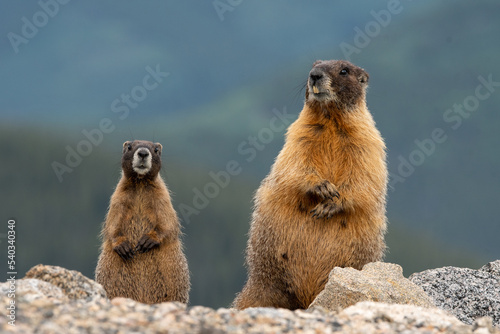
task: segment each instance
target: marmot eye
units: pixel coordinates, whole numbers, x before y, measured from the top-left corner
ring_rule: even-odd
[[[130,144],[128,144],[127,149],[130,151],[132,149],[132,145]]]
[[[157,147],[155,147],[154,152],[157,153],[159,152],[159,148]]]
[[[339,74],[343,76],[345,76],[349,74],[349,70],[346,68],[345,68],[341,70]]]

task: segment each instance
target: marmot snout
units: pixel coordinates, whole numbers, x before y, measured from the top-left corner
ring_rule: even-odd
[[[139,179],[146,178],[155,178],[161,169],[161,156],[162,146],[159,142],[154,144],[150,142],[140,141],[132,142],[128,141],[123,144],[122,169],[126,176],[130,178],[134,176]]]
[[[364,94],[368,84],[369,76],[364,70],[345,61],[318,61],[314,63],[309,75],[306,90],[306,102],[312,103],[316,102],[328,104],[329,102],[338,104],[340,107],[349,109],[355,106],[357,101],[364,98]]]

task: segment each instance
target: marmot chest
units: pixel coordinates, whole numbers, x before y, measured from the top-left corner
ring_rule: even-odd
[[[354,167],[353,162],[360,157],[361,152],[355,140],[344,132],[337,130],[328,128],[319,130],[314,127],[303,140],[299,140],[291,147],[296,146],[297,150],[300,154],[296,154],[296,163],[312,165],[319,176],[334,182],[338,182],[350,173],[350,169]]]
[[[124,232],[128,238],[133,242],[137,242],[144,234],[149,232],[158,224],[157,219],[156,206],[153,200],[154,196],[150,191],[141,190],[135,192],[129,196],[129,203],[128,207],[129,211],[126,217],[127,221],[124,222]]]

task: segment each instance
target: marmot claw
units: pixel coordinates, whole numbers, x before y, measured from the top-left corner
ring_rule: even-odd
[[[329,219],[333,217],[334,215],[342,210],[340,205],[339,205],[332,200],[326,200],[326,201],[319,203],[314,209],[309,212],[313,214],[312,216],[318,219],[325,218]]]
[[[319,198],[321,201],[328,200],[333,200],[336,196],[337,198],[339,197],[339,193],[334,185],[330,182],[326,180],[315,186],[310,190],[310,194],[314,196]]]
[[[112,249],[125,261],[133,258],[135,252],[134,251],[129,241],[125,241]]]
[[[134,250],[135,252],[144,253],[159,245],[160,244],[159,242],[152,239],[147,235],[145,235],[141,237],[141,238],[138,242]]]

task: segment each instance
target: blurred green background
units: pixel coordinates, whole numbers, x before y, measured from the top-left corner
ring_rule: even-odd
[[[0,12],[0,173],[2,225],[0,239],[0,280],[7,279],[7,220],[16,219],[16,262],[19,279],[31,267],[40,263],[63,266],[93,277],[100,244],[98,237],[111,195],[120,175],[121,144],[128,139],[145,139],[163,143],[163,175],[173,195],[174,205],[183,221],[185,249],[192,275],[191,303],[215,307],[227,306],[245,282],[244,253],[254,193],[282,146],[284,131],[269,133],[270,122],[277,113],[289,113],[288,121],[296,118],[304,102],[304,85],[312,63],[318,59],[349,59],[370,73],[368,105],[387,144],[391,177],[387,213],[390,224],[387,236],[389,251],[385,260],[402,265],[406,276],[417,271],[449,265],[476,268],[500,257],[500,117],[499,112],[500,98],[500,4],[496,1],[336,1],[307,3],[303,1],[214,1],[184,2],[162,1],[68,1],[44,0],[39,2],[3,1]],[[215,187],[204,202],[196,197],[231,160],[239,163],[242,173],[232,176],[227,185]],[[57,177],[54,165],[68,167]],[[430,138],[438,128],[440,142]],[[73,149],[80,157],[71,156],[66,160]],[[152,71],[160,71],[155,82]]]

